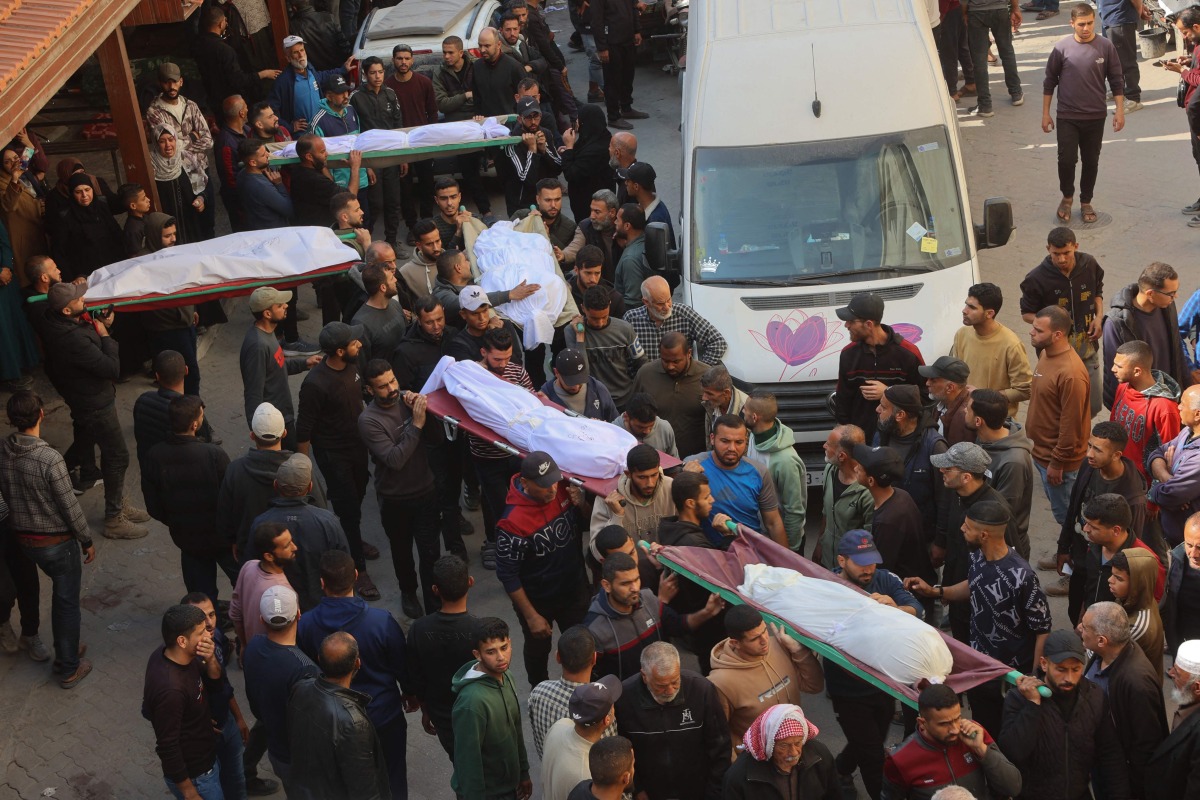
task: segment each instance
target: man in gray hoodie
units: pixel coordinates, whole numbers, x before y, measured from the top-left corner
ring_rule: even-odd
[[[777,419],[778,405],[775,395],[765,390],[755,390],[744,403],[742,413],[752,434],[747,458],[765,465],[775,485],[780,500],[782,517],[790,549],[803,554],[805,542],[805,529],[807,498],[807,475],[805,465],[795,449],[794,431]]]
[[[990,483],[1004,498],[1012,510],[1017,531],[1022,540],[1027,540],[1030,517],[1033,482],[1032,442],[1026,434],[1022,425],[1014,420],[1007,420],[1008,400],[1000,391],[992,389],[976,389],[970,393],[963,409],[967,427],[975,431],[976,441],[991,457],[990,471]]]

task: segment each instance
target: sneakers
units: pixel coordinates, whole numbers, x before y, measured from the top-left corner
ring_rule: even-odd
[[[110,539],[125,540],[139,539],[148,535],[148,530],[144,527],[134,523],[122,513],[115,516],[106,518],[104,528],[102,532],[105,537]]]
[[[633,130],[633,125],[621,117],[610,118],[607,124],[608,128],[614,128],[620,130]]]
[[[364,570],[359,575],[355,585],[355,593],[359,596],[366,600],[371,601],[379,600],[381,596],[379,590],[368,573]]]
[[[1064,597],[1069,595],[1069,578],[1065,577],[1061,577],[1056,581],[1049,582],[1043,586],[1044,594],[1051,597]]]
[[[321,349],[318,345],[302,340],[298,340],[293,342],[285,342],[282,346],[284,357],[307,357],[321,353]]]
[[[994,110],[990,108],[984,108],[978,105],[968,108],[969,114],[984,118],[994,117]]]
[[[481,503],[481,498],[480,491],[478,487],[473,488],[469,487],[464,487],[462,505],[469,511],[476,511],[480,509]]]
[[[651,118],[649,114],[632,108],[628,108],[621,111],[621,118],[638,120]]]
[[[1051,554],[1040,559],[1037,563],[1037,569],[1044,571],[1049,571],[1056,572],[1058,566],[1057,561],[1057,557],[1055,554]]]
[[[1021,106],[1024,104],[1025,100],[1023,93],[1019,93],[1011,95],[1011,104],[1014,106]]]
[[[481,548],[481,561],[482,565],[485,569],[492,570],[496,570],[496,561],[495,544],[492,542],[485,542]]]
[[[366,560],[377,560],[380,556],[380,552],[378,548],[369,542],[363,541],[362,546],[363,555]]]
[[[151,517],[145,510],[131,504],[127,501],[123,501],[121,514],[129,521],[135,523],[146,523],[150,521]]]
[[[1124,102],[1124,113],[1128,114],[1136,112],[1144,107],[1142,102],[1134,100],[1126,99]]]
[[[459,536],[470,536],[474,534],[475,530],[473,524],[463,516],[460,513],[458,520]]]
[[[71,480],[73,493],[77,496],[81,496],[90,489],[103,485],[103,480],[99,477],[83,477],[79,466],[70,470],[69,475]]]
[[[18,648],[27,652],[27,655],[33,660],[37,662],[44,662],[51,659],[51,654],[49,650],[40,638],[40,636],[35,635],[27,637],[21,636],[18,642]]]
[[[270,779],[259,777],[246,780],[246,793],[250,796],[267,796],[275,793],[279,791],[280,785],[277,781]]]
[[[411,620],[415,620],[424,616],[424,611],[420,600],[415,592],[403,592],[401,600],[401,608],[405,615]]]
[[[74,689],[92,670],[92,663],[86,659],[81,659],[78,667],[74,673],[60,680],[60,686],[64,689]]]
[[[1181,212],[1185,215],[1193,215],[1200,214],[1200,197],[1195,202],[1181,209]]]
[[[1200,216],[1194,217],[1187,223],[1189,227],[1200,228]]]
[[[17,635],[10,622],[6,621],[0,627],[0,650],[9,654],[14,654],[18,652],[19,648],[19,644]]]
[[[22,374],[17,378],[3,382],[0,387],[11,392],[15,392],[32,388],[33,384],[33,379],[31,375],[26,374]]]

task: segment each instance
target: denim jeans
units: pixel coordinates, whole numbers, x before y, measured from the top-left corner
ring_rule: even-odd
[[[228,713],[222,731],[222,740],[218,746],[217,761],[220,768],[220,784],[226,800],[243,800],[247,797],[245,776],[243,766],[244,745],[234,714]]]
[[[80,600],[82,569],[82,554],[79,542],[73,538],[62,543],[45,547],[33,547],[22,545],[24,552],[52,581],[52,602],[51,619],[56,660],[60,662],[63,676],[74,674],[79,665],[79,652],[81,619]]]
[[[989,33],[994,38],[998,56],[1003,67],[1006,87],[1010,96],[1022,94],[1022,90],[1013,46],[1010,13],[1007,9],[969,12],[967,20],[967,32],[972,62],[975,72],[979,109],[992,110],[992,101],[989,83],[988,65]]]
[[[1071,471],[1063,471],[1063,479],[1061,484],[1057,486],[1050,486],[1047,477],[1047,468],[1036,461],[1034,463],[1041,477],[1043,487],[1051,506],[1052,513],[1056,523],[1060,526],[1064,523],[1069,506],[1071,493],[1078,474],[1078,469]]]
[[[604,87],[604,78],[602,65],[597,54],[594,35],[590,33],[582,33],[581,38],[585,48],[585,52],[588,59],[588,68],[589,82],[596,83],[602,90]]]
[[[376,727],[387,769],[392,800],[408,800],[406,747],[407,739],[407,723],[404,715],[400,714],[387,724]]]
[[[520,460],[513,456],[497,459],[482,458],[471,455],[478,476],[481,498],[481,506],[486,542],[495,543],[495,525],[505,508],[508,490],[512,478],[520,469]]]
[[[64,455],[68,469],[79,467],[85,476],[96,474],[95,448],[99,447],[101,459],[100,472],[104,482],[105,506],[105,518],[117,516],[121,511],[123,503],[125,474],[129,464],[129,454],[114,402],[103,409],[92,411],[71,410],[75,439]]]
[[[415,542],[417,551],[423,604],[426,612],[431,613],[440,607],[440,602],[432,592],[434,578],[433,565],[441,555],[437,493],[432,490],[418,498],[402,500],[379,497],[381,524],[389,540],[393,564],[400,590],[405,594],[417,592],[417,572],[414,568],[413,547]]]
[[[219,765],[215,761],[212,768],[202,775],[192,778],[192,782],[197,792],[203,800],[225,800],[226,795],[223,793]],[[183,795],[174,782],[164,776],[164,782],[171,794],[178,800],[183,800]]]

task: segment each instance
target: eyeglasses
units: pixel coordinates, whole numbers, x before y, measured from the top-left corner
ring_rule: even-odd
[[[1152,289],[1150,290],[1156,293],[1173,299],[1177,297],[1178,290],[1167,292],[1163,291],[1159,289]]]

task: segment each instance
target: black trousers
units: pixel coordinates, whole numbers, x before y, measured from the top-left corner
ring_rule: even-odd
[[[149,340],[152,353],[156,356],[166,350],[174,350],[183,356],[188,371],[184,379],[184,394],[199,396],[201,376],[198,361],[197,331],[194,325],[190,325],[186,328],[181,328],[149,332]]]
[[[456,156],[457,169],[462,174],[462,188],[465,195],[470,195],[481,217],[491,213],[491,202],[482,182],[481,171],[483,153],[475,152]]]
[[[466,444],[464,436],[452,441],[440,436],[438,441],[426,446],[427,459],[435,480],[436,502],[443,547],[447,552],[458,556],[469,563],[460,528],[462,513],[458,504],[463,475],[463,460]]]
[[[1117,52],[1122,67],[1124,88],[1124,97],[1131,100],[1140,101],[1141,94],[1140,83],[1140,69],[1138,63],[1138,48],[1137,35],[1140,24],[1132,23],[1104,28],[1103,36],[1112,42]]]
[[[895,701],[891,696],[881,691],[876,691],[869,695],[860,697],[832,697],[832,704],[847,741],[846,747],[835,757],[835,765],[839,773],[850,776],[857,767],[868,795],[874,800],[879,800],[882,784],[882,771],[885,758],[885,743],[894,712]]]
[[[1004,695],[1002,691],[1003,681],[997,679],[988,682],[967,691],[967,696],[970,704],[972,719],[994,736],[1000,730],[1003,716]]]
[[[605,99],[609,121],[621,117],[621,111],[632,107],[632,93],[637,49],[632,43],[620,45],[610,43],[608,51],[609,58],[607,63],[602,63],[605,85]]]
[[[1192,157],[1200,170],[1200,132],[1200,91],[1193,91],[1185,108],[1185,112],[1190,134]]]
[[[432,217],[433,213],[432,206],[433,160],[410,162],[407,175],[399,179],[399,167],[396,168],[399,182],[400,196],[399,211],[402,215],[406,225],[410,230],[418,220]],[[394,212],[390,207],[387,211],[389,216]],[[445,241],[443,246],[450,246]]]
[[[530,599],[535,611],[552,626],[557,625],[560,634],[572,626],[582,623],[591,601],[590,587],[585,575],[581,569],[575,588],[567,594],[558,597]],[[531,635],[527,622],[514,603],[513,607],[523,633],[522,651],[524,663],[531,688],[548,678],[548,661],[551,651],[552,637],[536,638]]]
[[[217,571],[218,567],[224,572],[232,587],[236,585],[240,566],[228,546],[216,549],[193,551],[180,550],[181,573],[188,592],[203,592],[211,599],[215,607],[219,597],[219,589],[217,581]]]
[[[975,78],[966,32],[965,21],[959,9],[943,15],[940,26],[934,30],[940,64],[949,94],[954,94],[958,87],[958,71],[961,64],[963,74],[964,84],[969,85],[974,84]]]
[[[505,507],[508,488],[512,478],[520,469],[520,461],[511,455],[501,459],[488,459],[471,456],[478,478],[481,497],[481,507],[484,523],[486,540],[491,543],[495,543],[495,526]]]
[[[40,589],[37,565],[28,557],[9,530],[5,522],[0,522],[0,624],[9,621],[14,604],[20,609],[20,637],[38,636],[40,625]]]
[[[381,522],[389,541],[394,569],[401,592],[405,594],[416,593],[418,586],[417,571],[413,556],[414,542],[417,550],[423,603],[426,612],[431,613],[440,607],[440,602],[432,592],[433,565],[441,555],[438,525],[438,508],[436,491],[432,490],[422,496],[410,499],[379,498]]]
[[[1058,171],[1062,197],[1073,197],[1075,193],[1075,166],[1077,161],[1082,161],[1079,179],[1079,199],[1082,204],[1091,203],[1098,174],[1098,166],[1106,119],[1077,120],[1057,118],[1056,123],[1058,150]]]
[[[124,481],[129,462],[129,454],[114,403],[104,408],[93,411],[71,411],[74,434],[74,440],[66,452],[65,459],[68,469],[79,467],[82,475],[94,475],[96,471],[95,450],[98,446],[100,453],[100,473],[104,481],[105,511],[106,518],[118,516],[124,503]]]
[[[347,538],[351,554],[360,573],[366,570],[362,547],[361,528],[361,506],[369,480],[366,449],[334,450],[313,447],[311,452],[327,484],[327,496],[333,511],[337,514]]]

